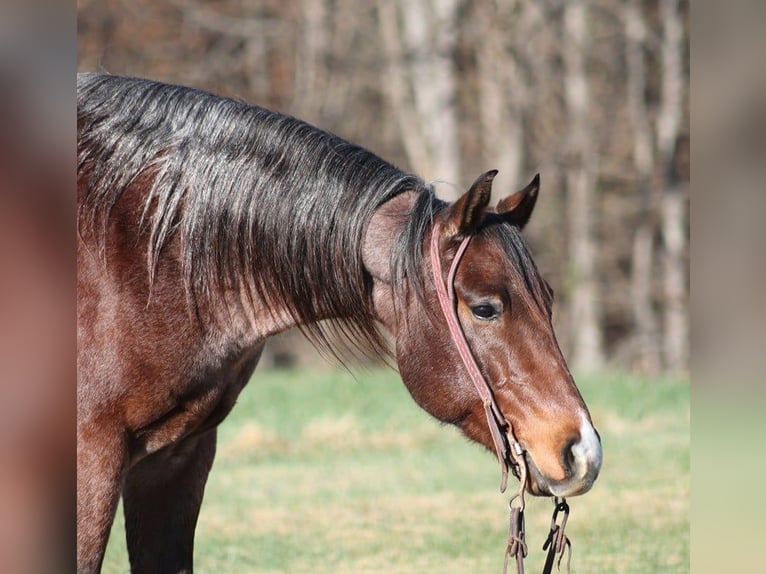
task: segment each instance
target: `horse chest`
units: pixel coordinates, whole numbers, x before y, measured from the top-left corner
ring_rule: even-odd
[[[170,407],[166,411],[143,424],[132,433],[133,437],[132,462],[136,462],[164,448],[190,437],[204,433],[220,424],[232,409],[239,394],[249,379],[261,355],[262,345],[246,352],[215,369],[209,370],[202,376],[187,385],[187,391],[175,397]]]

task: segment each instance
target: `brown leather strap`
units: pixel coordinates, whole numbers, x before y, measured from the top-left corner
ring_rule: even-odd
[[[441,309],[447,323],[454,344],[483,404],[487,421],[501,468],[501,492],[506,491],[508,470],[513,465],[519,477],[519,491],[509,502],[510,514],[509,535],[502,572],[506,574],[510,557],[514,557],[518,574],[524,574],[523,560],[527,555],[524,527],[525,492],[527,477],[527,468],[523,449],[514,436],[512,425],[505,417],[496,401],[488,383],[482,374],[470,350],[457,314],[457,298],[454,291],[454,281],[458,265],[471,239],[470,234],[461,241],[448,273],[446,284],[443,277],[439,249],[439,224],[435,223],[432,232],[430,251],[432,272]],[[555,555],[559,556],[557,564],[559,568],[564,554],[568,549],[567,573],[569,571],[571,556],[571,543],[564,533],[569,511],[569,507],[564,498],[554,500],[555,507],[551,523],[551,529],[543,548],[549,550],[542,574],[551,574]],[[559,512],[563,513],[561,524],[557,523]]]
[[[525,540],[524,521],[523,508],[513,506],[511,500],[510,514],[509,536],[504,558],[502,574],[507,574],[507,569],[510,557],[515,558],[516,565],[518,574],[524,574],[524,569],[523,560],[527,555],[528,549]]]
[[[548,552],[543,570],[543,574],[551,574],[556,555],[558,555],[557,568],[560,570],[562,558],[566,552],[567,558],[566,572],[570,573],[571,557],[571,542],[565,533],[565,529],[569,513],[569,507],[565,499],[556,497],[554,501],[555,506],[551,522],[551,527],[547,538],[543,546],[543,550],[548,550]],[[564,514],[560,524],[556,523],[560,511]]]
[[[439,224],[435,223],[432,232],[430,251],[432,272],[441,309],[447,323],[452,339],[471,380],[483,404],[487,421],[501,468],[501,492],[506,491],[509,466],[514,465],[520,477],[526,473],[522,447],[515,438],[511,423],[505,417],[494,398],[490,387],[481,372],[468,345],[457,315],[457,300],[454,290],[454,281],[458,265],[471,239],[469,234],[461,242],[449,270],[446,285],[443,277],[439,247]],[[522,482],[521,489],[526,485]]]

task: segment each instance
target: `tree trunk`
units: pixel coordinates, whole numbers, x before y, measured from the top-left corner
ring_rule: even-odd
[[[302,0],[301,25],[302,34],[298,37],[297,56],[295,63],[295,84],[293,96],[293,108],[300,111],[301,117],[314,122],[318,121],[321,111],[322,96],[326,88],[326,79],[327,67],[325,63],[329,43],[326,0]]]
[[[527,88],[515,59],[517,55],[509,51],[504,44],[508,31],[493,24],[505,15],[500,13],[500,3],[486,2],[477,6],[479,22],[476,28],[482,36],[475,39],[477,52],[479,85],[479,115],[481,127],[480,141],[484,163],[481,169],[497,168],[499,173],[495,187],[497,193],[506,193],[521,184],[524,155],[524,138],[523,119]]]
[[[457,0],[399,0],[400,12],[403,16],[404,40],[411,57],[409,75],[416,108],[432,159],[433,173],[422,174],[428,179],[434,179],[457,185],[455,195],[460,195],[460,159],[458,134],[456,82],[454,66],[454,53],[457,37]]]
[[[683,111],[684,78],[682,70],[683,28],[678,0],[661,0],[660,7],[663,30],[661,56],[662,64],[662,92],[657,124],[657,145],[663,170],[664,182],[660,207],[661,227],[664,251],[663,262],[663,278],[665,302],[664,309],[664,344],[666,367],[668,371],[678,373],[688,370],[688,316],[685,256],[687,244],[685,229],[686,225],[686,206],[680,183],[674,168],[676,145],[679,136]]]
[[[643,53],[646,40],[646,25],[640,0],[628,0],[623,12],[626,41],[628,111],[633,129],[633,156],[638,192],[638,223],[633,240],[631,264],[631,307],[634,324],[635,356],[634,365],[644,372],[654,374],[660,369],[657,321],[653,305],[652,286],[654,259],[654,240],[656,225],[654,214],[651,188],[654,170],[652,132],[647,115],[645,93],[645,65]]]
[[[443,181],[456,186],[446,193],[454,198],[461,193],[456,80],[454,66],[454,53],[457,36],[457,0],[401,0],[394,2],[379,0],[378,7],[381,33],[388,58],[389,76],[386,80],[388,94],[395,112],[398,116],[402,139],[414,171],[428,180]]]
[[[379,29],[386,57],[387,71],[386,77],[383,81],[383,89],[398,125],[401,139],[411,169],[419,174],[432,173],[433,167],[424,134],[419,128],[419,122],[410,90],[408,70],[406,66],[396,3],[388,0],[379,0],[377,4]]]
[[[571,297],[570,301],[572,354],[571,361],[573,368],[582,372],[591,372],[601,368],[604,362],[602,330],[600,322],[601,312],[596,271],[597,254],[594,234],[596,158],[589,126],[589,94],[586,64],[588,31],[587,26],[587,7],[584,0],[572,0],[564,5],[564,35],[565,101],[570,124],[569,147],[571,162],[566,175],[569,232]]]

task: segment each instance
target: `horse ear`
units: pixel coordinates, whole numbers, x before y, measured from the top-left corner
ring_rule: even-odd
[[[477,228],[483,217],[484,212],[489,202],[491,194],[492,181],[498,172],[497,170],[491,170],[478,177],[467,192],[462,195],[451,207],[446,222],[446,228],[450,237],[470,235]]]
[[[497,211],[505,220],[521,229],[526,225],[529,220],[537,199],[538,193],[540,186],[540,177],[537,173],[530,183],[523,189],[500,201],[497,206]]]
[[[385,283],[390,282],[391,276],[390,261],[394,244],[402,229],[407,221],[415,201],[415,195],[411,192],[406,192],[396,196],[383,204],[374,212],[365,232],[362,251],[363,263],[370,274],[376,279]]]

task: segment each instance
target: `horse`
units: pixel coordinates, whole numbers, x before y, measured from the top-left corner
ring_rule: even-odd
[[[447,279],[429,274],[432,262],[450,266],[460,245],[471,239],[452,278],[453,310],[493,402],[529,471],[526,488],[534,496],[572,496],[588,492],[600,472],[601,442],[557,342],[551,320],[553,293],[538,271],[521,234],[531,216],[539,191],[539,178],[493,207],[489,205],[494,170],[484,174],[453,203],[438,199],[432,185],[397,168],[363,148],[291,117],[196,89],[141,79],[89,73],[77,77],[78,292],[77,567],[81,574],[99,571],[118,501],[122,497],[131,572],[191,573],[194,534],[205,485],[216,452],[216,431],[254,371],[268,337],[297,326],[320,349],[342,359],[350,352],[391,359],[414,401],[434,418],[459,428],[465,436],[490,450],[498,448],[485,407],[456,351],[436,294],[436,283]]]

